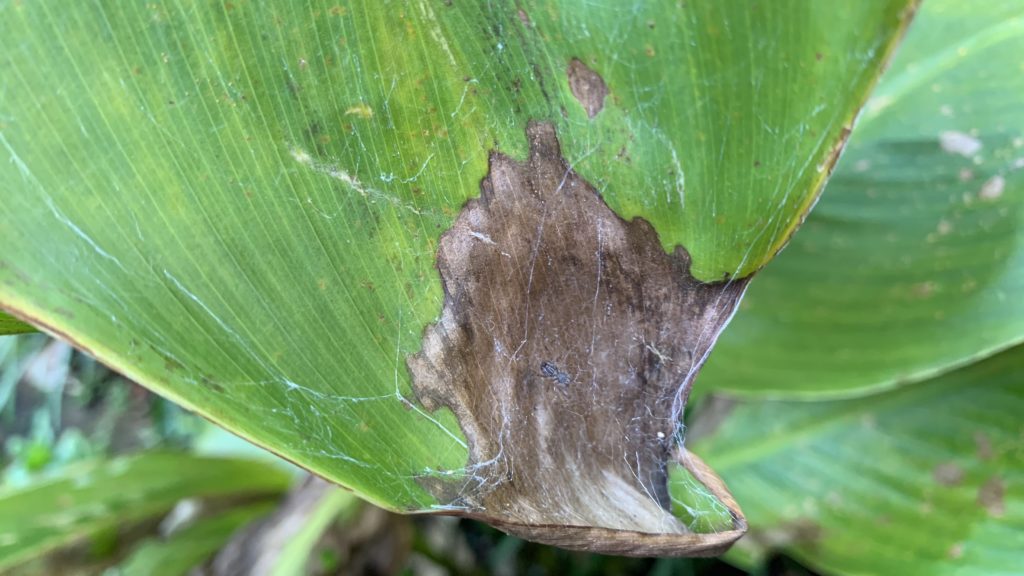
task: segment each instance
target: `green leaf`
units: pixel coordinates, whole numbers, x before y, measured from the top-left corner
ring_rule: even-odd
[[[24,489],[0,491],[0,571],[42,556],[60,548],[113,529],[165,514],[180,500],[186,498],[247,497],[271,496],[283,492],[289,483],[289,475],[276,467],[253,461],[204,458],[172,453],[151,453],[140,456],[96,462],[68,468],[59,478]]]
[[[151,539],[143,541],[131,554],[112,571],[113,574],[159,576],[177,576],[188,574],[190,570],[205,561],[227,542],[235,531],[266,514],[272,510],[272,503],[260,503],[232,509],[214,516],[200,519],[193,524],[163,539]]]
[[[980,363],[928,381],[861,399],[812,403],[756,400],[738,402],[714,434],[693,445],[721,475],[745,509],[751,530],[741,544],[748,558],[763,555],[767,549],[781,548],[824,573],[933,575],[954,574],[1018,574],[1024,541],[1024,457],[1024,347],[1017,347]]]
[[[0,312],[0,336],[30,333],[38,331],[34,327],[15,318],[1,311]]]
[[[358,510],[359,501],[350,493],[333,487],[318,503],[316,507],[307,515],[301,529],[294,533],[285,546],[280,550],[271,573],[274,576],[287,576],[307,574],[313,551],[323,535],[333,522],[348,520],[344,516],[350,515]]]
[[[982,9],[952,0],[927,1],[897,59],[867,107],[841,163],[821,201],[787,250],[759,277],[702,373],[704,385],[743,394],[851,395],[891,387],[931,376],[1021,342],[1024,332],[1024,226],[1024,107],[1019,96],[1024,90],[1018,55],[1024,51],[1024,14],[1018,1],[988,2]]]
[[[651,504],[631,448],[605,447],[587,438],[632,438],[663,459],[690,380],[750,275],[774,255],[811,206],[863,101],[913,10],[911,0],[876,0],[835,4],[789,0],[767,7],[736,3],[439,2],[202,3],[182,0],[157,4],[0,3],[0,155],[6,217],[0,224],[0,303],[60,334],[126,375],[265,447],[392,510],[547,511],[547,506],[472,504],[498,487],[542,485],[546,499],[591,483],[538,477],[606,457],[640,504]],[[528,453],[576,460],[565,466],[540,466],[508,455],[524,443],[466,437],[470,417],[495,417],[530,431],[523,406],[484,402],[474,411],[450,412],[453,397],[412,388],[405,360],[420,350],[426,328],[471,280],[440,282],[438,256],[442,233],[471,216],[483,183],[519,211],[494,220],[514,229],[495,239],[470,228],[455,237],[496,247],[489,253],[508,255],[509,279],[483,297],[460,299],[509,311],[508,327],[521,328],[505,297],[525,300],[526,331],[561,311],[583,326],[510,340],[513,360],[526,342],[550,358],[519,360],[515,382],[539,380],[538,395],[574,377],[552,363],[597,342],[598,294],[622,258],[605,257],[605,234],[626,229],[658,250],[624,255],[651,259],[640,280],[660,265],[678,275],[730,283],[686,285],[708,298],[685,313],[712,319],[685,332],[697,343],[646,341],[661,336],[609,322],[599,332],[609,343],[628,338],[629,351],[681,372],[652,404],[663,413],[650,419],[640,401],[556,402],[562,409],[604,410],[611,423],[635,421],[614,413],[627,405],[647,420],[644,436],[591,431],[592,413],[564,435],[567,419],[548,417],[549,439],[590,444]],[[536,257],[544,235],[560,234],[584,256]],[[535,268],[566,294],[530,309]],[[544,189],[488,175],[492,166],[546,181]],[[550,225],[513,227],[521,219],[545,220],[554,204],[563,210]],[[610,358],[609,395],[628,364]],[[578,501],[627,502],[598,488]],[[639,305],[647,322],[678,322]],[[581,206],[606,211],[591,219],[572,217]],[[599,353],[568,359],[587,371]],[[448,386],[479,382],[446,373]],[[489,342],[494,325],[475,325]]]

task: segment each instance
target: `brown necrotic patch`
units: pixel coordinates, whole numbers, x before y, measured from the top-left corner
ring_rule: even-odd
[[[437,262],[446,294],[441,319],[426,330],[422,351],[408,360],[416,395],[429,411],[448,406],[455,414],[471,449],[466,475],[457,481],[423,481],[439,500],[528,538],[566,545],[624,553],[684,553],[684,542],[670,535],[694,536],[671,514],[666,473],[669,457],[687,459],[677,446],[679,421],[693,377],[744,291],[745,281],[705,284],[689,275],[690,259],[682,247],[666,254],[653,228],[644,220],[623,221],[603,201],[595,189],[565,163],[552,125],[534,122],[526,129],[531,149],[525,163],[492,152],[489,173],[481,185],[481,197],[467,203],[451,229],[441,236]],[[593,531],[619,534],[633,543],[595,544]],[[660,535],[654,550],[636,544],[634,534]],[[720,499],[730,499],[722,486]]]
[[[569,87],[573,94],[587,112],[589,118],[594,118],[603,108],[605,99],[608,93],[608,88],[601,76],[578,59],[574,58],[570,62],[567,72]]]

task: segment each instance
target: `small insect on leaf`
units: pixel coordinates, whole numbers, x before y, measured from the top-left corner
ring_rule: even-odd
[[[568,385],[571,379],[568,373],[562,371],[552,362],[545,361],[540,365],[541,372],[544,377],[556,380],[559,385]]]

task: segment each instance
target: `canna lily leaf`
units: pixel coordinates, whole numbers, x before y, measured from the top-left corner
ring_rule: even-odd
[[[1024,348],[1018,347],[943,376],[885,393],[857,399],[821,402],[741,400],[717,411],[726,415],[715,432],[693,445],[726,480],[747,511],[752,531],[734,551],[741,563],[753,563],[771,550],[783,549],[820,572],[841,574],[986,575],[1019,573],[1024,529],[1024,431],[1019,414],[1024,413]]]
[[[0,223],[0,305],[74,343],[132,378],[268,449],[391,510],[455,513],[484,519],[522,536],[570,547],[628,554],[704,554],[720,550],[742,532],[742,515],[731,503],[728,531],[703,538],[673,514],[667,472],[676,459],[723,502],[732,503],[720,481],[677,447],[678,423],[693,377],[753,274],[781,248],[813,204],[874,81],[913,12],[910,0],[876,0],[835,5],[794,0],[764,6],[737,3],[437,2],[210,3],[178,0],[143,4],[0,2],[0,177],[9,218]]]
[[[952,0],[928,1],[897,59],[868,106],[826,194],[790,247],[760,276],[703,372],[705,386],[736,393],[817,397],[858,395],[920,380],[990,355],[1024,340],[1024,299],[1014,296],[1024,291],[1024,153],[1024,80],[1017,55],[1024,51],[1024,12],[1016,1],[991,2],[982,11]],[[1015,73],[1001,73],[1003,59]]]

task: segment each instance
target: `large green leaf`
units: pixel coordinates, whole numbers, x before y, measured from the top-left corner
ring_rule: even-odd
[[[927,1],[898,58],[870,102],[827,192],[792,245],[758,278],[702,374],[705,385],[741,393],[849,395],[920,379],[1020,342],[1024,336],[1024,196],[1024,79],[1018,54],[1024,53],[1024,7],[1016,1],[986,2],[983,9],[953,0]]]
[[[481,511],[467,503],[497,487],[538,485],[553,502],[590,501],[577,477],[538,481],[536,474],[586,468],[601,438],[641,437],[593,432],[590,418],[545,421],[568,448],[530,454],[571,459],[571,466],[533,466],[507,456],[522,443],[505,442],[504,428],[488,443],[465,437],[470,415],[520,425],[533,408],[489,402],[461,416],[422,407],[450,403],[413,396],[405,359],[420,349],[425,329],[469,282],[440,283],[438,241],[459,217],[471,221],[475,211],[459,209],[484,186],[520,212],[498,224],[538,218],[542,224],[496,239],[467,228],[455,237],[495,246],[524,288],[458,301],[484,303],[514,296],[525,300],[525,326],[561,311],[584,324],[531,347],[580,349],[624,337],[650,370],[682,371],[652,406],[665,415],[647,419],[642,403],[608,401],[564,403],[563,410],[604,410],[610,422],[642,422],[644,450],[666,458],[687,386],[750,275],[779,250],[813,202],[868,91],[909,17],[911,1],[733,3],[439,2],[268,3],[175,1],[157,3],[0,2],[0,169],[6,217],[0,224],[0,304],[72,341],[127,375],[265,447],[390,509]],[[657,252],[626,254],[677,275],[668,282],[704,294],[710,322],[682,330],[697,342],[660,342],[609,321],[598,330],[599,293],[610,274],[603,251],[605,224],[654,244]],[[633,484],[631,497],[650,505],[631,449],[603,451],[617,469],[600,471]],[[507,177],[483,180],[493,166],[531,178],[561,173],[534,210],[528,202],[539,191]],[[561,234],[585,256],[557,260],[536,257],[544,234]],[[573,379],[567,371],[531,360],[529,369],[542,394]],[[567,194],[581,194],[587,209],[604,210],[592,239],[571,215]],[[535,267],[566,293],[530,309]],[[634,305],[643,322],[681,323]],[[631,379],[623,361],[601,379]],[[593,497],[620,506],[626,501],[596,487]],[[722,285],[686,284],[685,269],[701,281],[730,279]],[[624,284],[629,291],[648,279],[646,268]],[[559,219],[544,228],[549,206],[560,203]],[[598,352],[572,359],[588,371]],[[488,515],[533,508],[489,506]],[[447,374],[451,386],[477,383]],[[481,459],[473,450],[495,450],[493,459]],[[615,416],[623,405],[640,416]],[[682,310],[700,318],[704,307]],[[509,244],[527,248],[508,256]]]
[[[823,571],[840,574],[1007,575],[1020,573],[1024,533],[1024,348],[1018,347],[980,363],[931,380],[862,399],[811,403],[753,400],[736,404],[714,434],[694,445],[727,482],[744,507],[751,527],[742,549],[750,559],[772,548],[782,548]]]
[[[254,498],[281,494],[287,487],[291,477],[277,467],[254,461],[204,458],[172,453],[150,453],[141,456],[89,463],[70,468],[60,477],[24,489],[0,491],[0,572],[104,532],[128,527],[135,523],[165,515],[180,499],[216,497]]]

